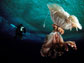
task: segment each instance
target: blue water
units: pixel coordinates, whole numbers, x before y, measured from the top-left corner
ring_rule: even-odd
[[[23,24],[26,28],[27,29],[27,33],[25,37],[25,39],[29,39],[27,38],[31,35],[33,35],[33,37],[38,36],[38,34],[41,39],[41,37],[45,37],[45,35],[49,34],[52,30],[52,25],[53,23],[50,16],[49,10],[47,6],[48,3],[55,3],[60,5],[61,6],[68,12],[72,15],[76,15],[78,18],[83,27],[84,28],[84,17],[83,19],[84,13],[84,0],[43,0],[45,1],[41,0],[1,0],[0,3],[0,22],[1,26],[0,24],[2,30],[0,31],[8,32],[8,34],[10,34],[14,35],[14,30],[16,29],[12,27],[11,24],[14,24],[16,26],[19,24]],[[76,32],[76,30],[70,31],[65,31],[65,34],[63,35],[64,39],[70,39],[70,40],[74,38],[75,39],[80,39],[84,37],[83,34],[84,34],[83,30],[84,31],[84,29],[80,31],[79,29],[79,32]],[[44,20],[45,22],[45,28],[43,28]],[[30,35],[27,34],[29,33]]]

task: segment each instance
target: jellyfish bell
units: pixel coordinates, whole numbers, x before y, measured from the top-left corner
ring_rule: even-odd
[[[64,11],[64,9],[60,6],[57,4],[53,3],[53,4],[50,3],[48,4],[47,5],[50,11],[54,11],[52,12],[59,11]]]
[[[76,28],[76,31],[78,31],[78,29],[82,30],[82,27],[78,20],[76,16],[72,15],[70,16],[69,17],[69,18],[71,22],[72,26],[72,28]]]
[[[66,30],[72,30],[72,28],[76,28],[77,32],[79,28],[81,31],[82,27],[78,20],[76,16],[72,15],[71,15],[67,12],[60,6],[57,4],[52,3],[54,4],[49,3],[51,4],[47,4],[48,7],[50,12],[51,18],[54,24],[56,24],[56,25],[61,27],[62,28]]]

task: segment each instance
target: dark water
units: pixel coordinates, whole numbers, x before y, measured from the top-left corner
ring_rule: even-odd
[[[57,59],[45,58],[41,57],[40,53],[40,49],[42,45],[42,43],[37,41],[29,40],[17,40],[10,36],[4,33],[5,34],[0,34],[0,59],[1,57],[0,62],[1,63],[2,63],[1,61],[5,62],[8,63],[6,62],[11,63],[22,63],[20,62],[25,63],[75,63],[80,62],[78,63],[83,63],[84,52],[83,47],[84,49],[84,41],[83,43],[84,40],[80,40],[76,42],[78,49],[77,51],[72,51],[74,50],[70,49],[70,52],[65,52],[65,54],[63,56],[59,57],[55,58]]]

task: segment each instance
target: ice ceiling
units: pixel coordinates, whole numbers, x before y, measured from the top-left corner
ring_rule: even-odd
[[[42,34],[47,34],[51,32],[52,30],[52,23],[53,23],[50,17],[50,13],[49,15],[48,13],[49,11],[47,7],[47,3],[56,3],[60,5],[68,12],[72,15],[76,15],[78,18],[83,27],[84,28],[84,0],[0,0],[0,16],[4,19],[4,23],[6,20],[8,24],[12,24],[17,25],[21,23],[26,27],[28,32]],[[73,31],[65,31],[65,34],[63,35],[66,39],[67,37],[70,38],[75,38],[73,37],[79,38],[83,38],[84,36],[83,37],[84,31],[84,29],[83,30],[82,30],[78,32],[74,31],[76,30],[74,28]],[[44,28],[43,29],[43,24],[46,19],[45,25],[46,23],[46,27]],[[47,15],[48,14],[48,17]]]

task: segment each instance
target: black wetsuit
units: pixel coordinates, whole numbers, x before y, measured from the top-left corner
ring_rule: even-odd
[[[17,26],[16,30],[16,34],[15,38],[22,39],[23,35],[23,33],[26,33],[26,29],[24,28],[22,24],[18,25],[20,26]],[[22,28],[22,29],[21,30],[21,28]]]

